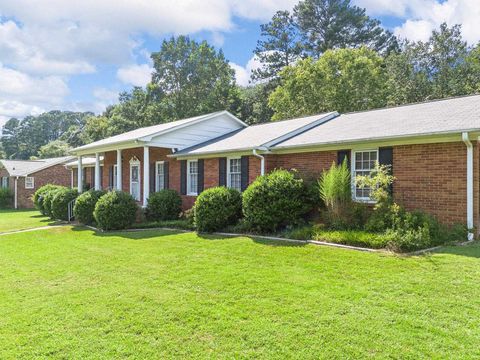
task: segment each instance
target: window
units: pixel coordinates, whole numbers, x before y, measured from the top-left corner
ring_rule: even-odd
[[[241,159],[239,158],[230,158],[228,159],[227,168],[227,187],[241,191]]]
[[[8,186],[8,177],[2,177],[1,186],[3,188],[7,188]]]
[[[34,177],[26,177],[25,180],[25,189],[34,189]]]
[[[114,165],[113,168],[113,189],[117,189],[117,165]]]
[[[353,169],[352,174],[352,179],[354,186],[354,198],[358,200],[369,201],[371,200],[370,196],[371,188],[360,188],[355,184],[355,180],[356,176],[362,176],[369,175],[375,167],[375,164],[378,160],[378,150],[367,150],[365,151],[358,151],[354,152],[354,160],[352,164]]]
[[[164,162],[162,161],[158,161],[160,162],[156,162],[156,180],[155,191],[159,191],[164,189],[165,187],[165,183]]]
[[[188,160],[187,165],[187,195],[197,195],[198,187],[198,164],[197,160]]]

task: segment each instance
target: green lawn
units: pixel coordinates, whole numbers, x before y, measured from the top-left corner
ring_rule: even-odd
[[[314,246],[257,241],[244,237],[234,238],[199,237],[192,233],[177,234],[153,231],[133,233],[97,234],[87,229],[64,227],[39,231],[0,236],[0,359],[35,358],[99,359],[112,358],[297,358],[352,358],[480,358],[480,246],[452,247],[430,256],[406,257]]]
[[[36,210],[10,210],[0,210],[0,233],[5,232],[28,229],[49,225],[56,223],[47,217],[42,215]]]

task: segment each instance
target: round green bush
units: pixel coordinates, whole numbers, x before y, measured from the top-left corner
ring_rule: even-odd
[[[62,186],[52,184],[48,184],[41,187],[34,193],[33,197],[33,201],[36,208],[38,210],[44,215],[48,215],[44,207],[44,199],[47,192],[60,188]]]
[[[78,197],[78,191],[75,189],[63,188],[56,191],[51,202],[51,211],[53,218],[63,220],[68,220],[68,204],[72,201]]]
[[[204,191],[197,197],[194,208],[194,220],[197,231],[202,232],[210,232],[222,229],[227,226],[235,224],[241,217],[241,206],[242,202],[240,193],[237,190],[224,187],[214,187]]]
[[[12,207],[14,195],[12,191],[8,188],[0,188],[0,209],[2,209]]]
[[[292,226],[297,225],[303,222],[303,218],[307,212],[311,210],[312,205],[308,198],[307,190],[304,184],[303,180],[295,178],[294,173],[284,170],[276,170],[268,174],[259,177],[244,191],[242,199],[243,214],[247,223],[251,230],[263,232],[272,232],[288,225]]]
[[[56,187],[50,189],[44,193],[42,207],[43,205],[44,214],[52,218],[54,218],[52,210],[52,202],[57,192],[68,188],[61,186],[54,186]]]
[[[125,229],[132,225],[135,221],[138,207],[134,198],[130,194],[119,191],[111,191],[100,197],[95,206],[94,215],[95,222],[99,228],[106,230]]]
[[[174,220],[178,219],[182,209],[182,200],[179,194],[175,190],[169,189],[165,189],[151,194],[148,199],[147,209],[147,218],[153,221]]]
[[[83,224],[91,224],[94,222],[94,218],[93,213],[95,209],[95,206],[100,197],[106,194],[106,192],[101,190],[89,190],[79,195],[76,200],[74,208],[74,215],[76,220]]]

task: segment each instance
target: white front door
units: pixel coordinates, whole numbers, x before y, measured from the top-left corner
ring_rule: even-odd
[[[138,162],[131,162],[130,165],[130,193],[134,198],[135,200],[140,201],[140,163]]]

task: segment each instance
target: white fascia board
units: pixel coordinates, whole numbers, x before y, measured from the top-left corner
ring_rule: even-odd
[[[135,140],[122,141],[114,143],[102,145],[94,147],[83,149],[78,149],[80,150],[74,149],[69,152],[76,156],[94,155],[96,153],[100,153],[119,150],[123,150],[133,148],[144,146],[144,142],[139,140]]]
[[[174,154],[167,155],[167,157],[174,158],[178,160],[195,159],[201,158],[204,159],[208,158],[229,157],[235,157],[247,155],[252,155],[253,148],[254,149],[260,150],[259,153],[271,153],[266,149],[260,149],[257,147],[250,147],[252,148],[233,149],[233,150],[218,152],[220,151],[214,151],[198,153],[174,155]]]
[[[266,143],[262,144],[263,147],[269,148],[275,146],[275,145],[294,137],[302,133],[320,125],[339,116],[339,112],[331,112],[310,123],[303,126],[287,133],[281,136]]]

